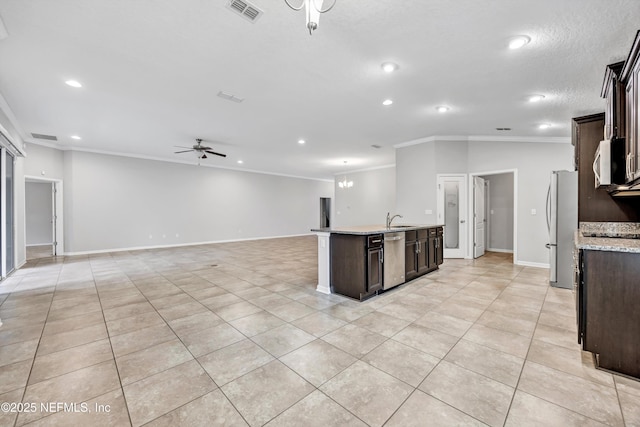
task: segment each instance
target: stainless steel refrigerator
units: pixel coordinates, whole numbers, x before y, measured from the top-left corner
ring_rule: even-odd
[[[550,250],[550,286],[572,289],[574,280],[573,269],[574,234],[578,226],[578,174],[574,171],[553,171],[547,196],[547,224],[551,241],[546,245]]]

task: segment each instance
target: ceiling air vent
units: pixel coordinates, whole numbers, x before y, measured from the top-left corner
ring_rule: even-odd
[[[255,6],[245,1],[241,0],[230,0],[227,4],[227,8],[240,15],[249,21],[254,22],[262,16],[263,12]]]
[[[32,137],[36,139],[40,139],[53,141],[57,141],[57,137],[52,135],[41,134],[35,133],[31,133]]]

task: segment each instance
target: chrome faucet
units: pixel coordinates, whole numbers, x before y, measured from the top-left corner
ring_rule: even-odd
[[[402,215],[397,214],[392,217],[391,217],[389,212],[387,213],[386,222],[386,228],[389,229],[391,228],[391,224],[394,218],[395,219],[397,217],[403,218]]]

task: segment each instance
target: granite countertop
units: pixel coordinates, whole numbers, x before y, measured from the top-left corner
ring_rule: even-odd
[[[576,230],[575,237],[575,242],[578,249],[624,252],[640,253],[640,239],[631,239],[615,237],[591,237],[583,236],[579,230]]]
[[[331,228],[310,229],[314,232],[322,232],[338,234],[346,234],[363,235],[383,233],[390,233],[415,230],[426,228],[443,227],[443,224],[426,224],[414,225],[394,224],[391,228],[387,229],[385,225],[371,225],[355,226]]]

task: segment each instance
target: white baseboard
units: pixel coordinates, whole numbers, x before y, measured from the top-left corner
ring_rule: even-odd
[[[261,240],[307,236],[315,236],[317,233],[305,233],[303,234],[284,235],[274,236],[258,237],[210,241],[187,243],[160,245],[156,245],[132,247],[97,250],[86,251],[66,252],[61,255],[68,256],[73,256],[88,255],[109,253],[116,252],[136,251],[141,250],[160,249],[181,247],[185,247],[223,243],[228,243],[246,241]]]
[[[486,251],[502,253],[512,253],[515,252],[511,249],[503,249],[491,248],[487,248]]]
[[[30,247],[47,246],[52,246],[53,244],[53,242],[49,242],[47,243],[31,244],[27,244],[26,247]]]
[[[533,267],[550,269],[550,264],[546,263],[538,263],[525,261],[515,260],[514,264],[522,266]]]

